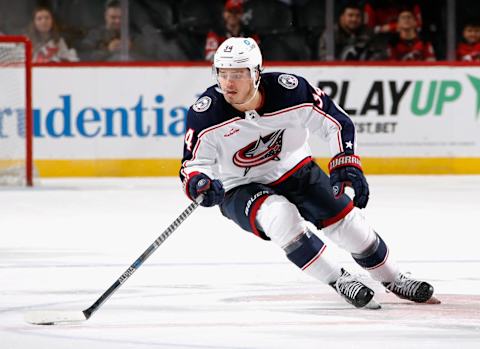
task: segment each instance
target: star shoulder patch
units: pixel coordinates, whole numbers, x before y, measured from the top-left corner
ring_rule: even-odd
[[[192,107],[194,111],[199,112],[203,112],[207,110],[210,106],[212,102],[212,99],[208,96],[203,96],[194,103]]]
[[[298,85],[298,80],[295,76],[288,74],[280,74],[278,78],[278,83],[284,87],[288,89],[293,89],[297,87]]]

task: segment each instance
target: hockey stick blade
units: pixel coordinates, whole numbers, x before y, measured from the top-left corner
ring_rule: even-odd
[[[37,311],[29,311],[24,315],[25,321],[31,324],[40,325],[52,325],[62,323],[76,323],[84,321],[88,319],[86,315],[81,311],[76,311],[46,310],[44,311],[41,310]]]

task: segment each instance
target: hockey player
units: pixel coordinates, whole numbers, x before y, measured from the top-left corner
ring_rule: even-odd
[[[360,209],[366,207],[369,197],[369,188],[363,173],[360,159],[356,152],[356,137],[354,125],[348,116],[321,90],[312,86],[302,77],[283,73],[262,73],[262,57],[258,46],[252,38],[230,38],[221,44],[215,54],[213,68],[218,85],[209,87],[188,111],[183,160],[180,174],[187,196],[193,200],[203,193],[202,207],[219,206],[223,215],[232,220],[245,230],[253,233],[263,239],[272,241],[284,250],[288,259],[309,275],[331,286],[348,302],[357,307],[378,307],[373,299],[374,291],[365,285],[332,260],[324,242],[307,226],[306,221],[323,230],[326,236],[351,254],[356,262],[398,297],[420,303],[429,301],[433,294],[433,287],[425,282],[415,280],[399,272],[398,266],[390,259],[388,247],[382,239],[365,221]],[[315,133],[329,141],[332,157],[329,165],[330,179],[312,160],[308,140],[311,133]],[[343,192],[346,185],[352,186],[355,193],[353,201]]]

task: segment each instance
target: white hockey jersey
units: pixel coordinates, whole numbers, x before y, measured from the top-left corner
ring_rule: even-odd
[[[266,73],[261,75],[260,91],[263,97],[263,105],[257,110],[241,112],[232,107],[224,98],[217,86],[209,87],[188,111],[184,149],[180,175],[185,187],[192,176],[200,172],[222,182],[226,191],[238,186],[253,182],[270,185],[286,175],[300,163],[311,157],[311,150],[308,143],[309,135],[315,133],[328,141],[332,156],[341,153],[353,154],[355,150],[355,129],[353,123],[346,113],[318,88],[311,86],[304,78],[290,74],[278,73]]]

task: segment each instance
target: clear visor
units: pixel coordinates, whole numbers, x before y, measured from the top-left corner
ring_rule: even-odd
[[[241,80],[252,79],[252,75],[250,69],[247,68],[239,69],[238,69],[216,68],[218,69],[215,69],[217,79],[222,80]]]

